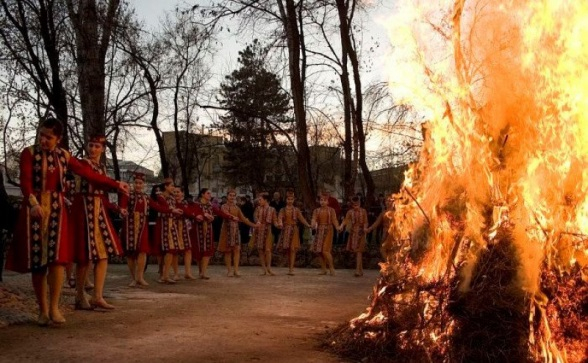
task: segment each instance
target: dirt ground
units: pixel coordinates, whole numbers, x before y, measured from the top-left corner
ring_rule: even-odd
[[[21,323],[0,328],[0,362],[109,362],[141,362],[145,361],[170,362],[342,362],[346,361],[318,348],[320,334],[362,313],[368,305],[367,299],[378,276],[378,270],[367,270],[363,277],[355,278],[352,270],[337,270],[336,276],[319,276],[316,269],[298,269],[295,276],[287,276],[285,268],[275,268],[276,276],[259,276],[260,267],[242,267],[240,278],[226,277],[224,266],[211,266],[209,272],[211,280],[181,281],[174,285],[162,285],[155,282],[156,266],[150,264],[146,277],[151,285],[143,289],[127,287],[129,279],[125,265],[110,265],[105,293],[107,300],[117,306],[116,310],[108,312],[90,311],[72,311],[73,289],[64,289],[65,316],[68,322],[63,326],[39,327],[34,323],[32,314],[15,311],[19,304],[0,304],[0,316],[16,317]],[[29,275],[17,275],[7,272],[1,287],[32,293]],[[27,296],[19,303],[31,306],[32,296]]]

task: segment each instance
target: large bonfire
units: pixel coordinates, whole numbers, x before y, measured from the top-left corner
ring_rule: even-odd
[[[332,335],[328,342],[340,351],[373,360],[453,362],[579,362],[588,360],[588,46],[588,2],[572,0],[477,0],[432,1],[397,5],[402,11],[394,21],[393,42],[397,54],[411,48],[411,62],[395,63],[395,73],[403,75],[392,84],[398,90],[399,81],[414,87],[402,90],[415,107],[426,111],[428,122],[423,125],[424,143],[420,159],[408,172],[402,191],[396,196],[396,208],[387,246],[389,251],[368,310]]]

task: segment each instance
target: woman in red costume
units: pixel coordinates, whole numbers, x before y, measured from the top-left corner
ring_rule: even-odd
[[[7,268],[19,272],[32,272],[32,281],[40,312],[38,319],[39,325],[46,325],[52,322],[58,324],[66,323],[59,309],[59,303],[64,275],[64,266],[73,261],[74,249],[69,228],[67,209],[64,202],[66,190],[65,175],[68,169],[99,185],[109,188],[117,188],[121,191],[128,192],[128,185],[123,182],[118,182],[96,172],[74,157],[67,151],[57,146],[63,133],[63,125],[56,118],[48,118],[41,122],[39,133],[39,143],[23,150],[20,160],[20,175],[21,189],[24,198],[17,229],[15,246],[11,249],[7,263]],[[51,297],[47,301],[47,289]]]
[[[250,243],[253,243],[258,252],[262,269],[263,270],[261,275],[276,275],[271,271],[271,266],[273,243],[273,235],[271,229],[272,224],[277,227],[279,226],[276,210],[269,205],[269,197],[267,193],[261,193],[258,197],[258,205],[254,212],[254,221],[258,224],[253,230],[253,232]]]
[[[167,177],[164,181],[161,194],[157,195],[156,200],[158,204],[166,206],[176,212],[172,213],[159,213],[156,224],[155,235],[155,249],[157,253],[163,256],[163,267],[158,282],[160,283],[175,284],[175,280],[171,279],[169,274],[172,264],[174,256],[178,251],[179,245],[177,225],[175,221],[176,215],[184,213],[176,208],[176,202],[173,193],[175,188],[173,180]]]
[[[289,257],[289,270],[287,274],[293,276],[294,274],[294,267],[297,250],[300,248],[300,241],[298,223],[299,222],[311,229],[311,226],[302,215],[300,209],[294,206],[295,195],[293,190],[288,190],[286,193],[286,206],[281,209],[278,214],[278,226],[282,229],[277,246],[278,250],[287,253]]]
[[[122,249],[119,238],[109,215],[109,210],[120,212],[119,207],[109,201],[107,192],[108,188],[104,188],[95,184],[85,178],[80,178],[77,182],[72,209],[72,216],[76,227],[74,232],[76,248],[76,309],[89,310],[97,307],[110,310],[115,308],[104,300],[103,294],[108,264],[108,258],[122,254]],[[81,160],[97,174],[106,175],[106,166],[100,161],[105,150],[106,139],[102,134],[90,138],[86,144],[87,157]],[[83,289],[91,261],[94,266],[94,288],[92,297],[89,302]]]
[[[195,278],[192,274],[191,266],[192,264],[192,244],[189,232],[191,227],[191,223],[185,215],[177,215],[175,219],[176,226],[178,233],[178,254],[174,255],[172,264],[174,272],[174,280],[177,281],[180,279],[179,270],[179,254],[182,253],[184,261],[184,278],[188,280],[194,280]],[[184,199],[184,194],[181,188],[177,187],[174,189],[175,207],[185,213],[189,212],[188,202]]]
[[[196,212],[191,213],[195,215],[202,213],[203,217],[202,221],[197,220],[190,231],[194,250],[193,254],[199,265],[199,274],[201,279],[209,279],[207,273],[207,269],[210,257],[213,256],[215,251],[212,224],[215,216],[219,216],[223,218],[238,221],[237,217],[224,212],[219,208],[211,205],[212,193],[206,188],[201,189],[194,206],[192,206]]]
[[[237,218],[239,221],[229,220],[227,219],[223,221],[220,234],[218,250],[224,254],[224,259],[227,270],[227,276],[231,276],[240,277],[239,270],[239,265],[241,250],[241,238],[238,221],[243,223],[251,227],[256,227],[257,225],[253,223],[243,215],[242,211],[236,203],[236,191],[232,189],[227,192],[227,202],[220,207],[222,211]],[[234,267],[234,274],[231,274],[231,256],[232,254]]]
[[[316,232],[313,241],[311,249],[312,252],[319,254],[321,269],[320,275],[327,275],[327,266],[331,275],[335,274],[332,254],[333,228],[339,229],[339,225],[337,221],[336,213],[335,209],[329,206],[329,194],[325,193],[322,193],[319,200],[320,206],[313,211],[311,222],[312,227]]]
[[[129,286],[149,286],[144,277],[144,272],[147,255],[150,251],[148,227],[148,221],[149,209],[151,208],[161,213],[173,213],[175,211],[166,205],[162,205],[153,200],[144,192],[145,182],[145,174],[141,173],[134,173],[134,179],[133,190],[127,198],[126,194],[122,196],[120,205],[121,209],[126,216],[123,223],[123,227],[121,237],[125,251],[128,266],[131,274],[132,280]],[[176,211],[179,215],[182,212]]]

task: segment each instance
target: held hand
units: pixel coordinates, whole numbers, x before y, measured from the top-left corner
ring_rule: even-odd
[[[214,220],[214,216],[210,214],[206,213],[205,212],[204,216],[208,221],[212,221]]]
[[[178,215],[182,215],[183,213],[184,212],[180,209],[174,208],[173,210],[172,208],[172,213]]]
[[[235,216],[231,216],[233,217],[231,219],[236,222],[239,222],[239,218]]]
[[[31,217],[32,217],[36,219],[42,219],[44,215],[44,213],[40,205],[39,206],[38,204],[33,207],[30,210]]]
[[[119,181],[118,184],[118,189],[122,192],[127,195],[129,194],[129,190],[130,190],[129,186],[126,182],[122,181]]]
[[[195,219],[200,222],[202,222],[204,219],[203,215],[197,215]]]
[[[126,217],[128,216],[128,210],[126,209],[120,209],[120,212],[121,216]]]
[[[259,222],[256,223],[254,228],[259,228],[263,225]]]

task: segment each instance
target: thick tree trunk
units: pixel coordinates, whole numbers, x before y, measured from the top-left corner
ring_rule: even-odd
[[[358,161],[366,184],[366,201],[368,205],[374,202],[375,185],[366,161],[366,150],[365,146],[366,138],[363,122],[363,92],[361,82],[361,77],[359,71],[359,63],[357,53],[353,43],[350,22],[355,10],[356,1],[352,0],[348,3],[344,0],[336,0],[337,8],[339,16],[342,46],[342,50],[349,58],[353,71],[353,76],[355,95],[355,105],[352,119],[356,127],[359,157]]]
[[[342,61],[342,73],[340,78],[342,86],[344,106],[344,121],[345,131],[343,148],[344,150],[344,178],[343,182],[344,190],[344,200],[346,200],[355,194],[354,189],[357,172],[354,168],[353,159],[353,150],[352,137],[353,133],[351,113],[353,99],[352,98],[347,65],[348,58],[346,54],[343,52]]]
[[[284,27],[286,33],[289,57],[289,67],[290,79],[296,122],[296,132],[298,175],[303,202],[307,205],[311,206],[315,204],[315,187],[312,182],[312,175],[310,159],[310,153],[307,138],[308,131],[307,127],[305,103],[304,97],[305,93],[305,63],[301,67],[301,62],[305,62],[304,41],[303,37],[299,31],[298,24],[299,17],[296,11],[296,6],[294,0],[285,0],[285,7],[282,0],[278,0],[278,4]],[[301,2],[298,6],[302,6]]]
[[[109,45],[120,3],[120,0],[108,0],[106,14],[100,14],[95,0],[79,0],[74,4],[74,0],[66,0],[69,13],[71,17],[76,39],[76,57],[80,97],[84,129],[84,139],[88,140],[91,135],[105,135],[105,58]]]

